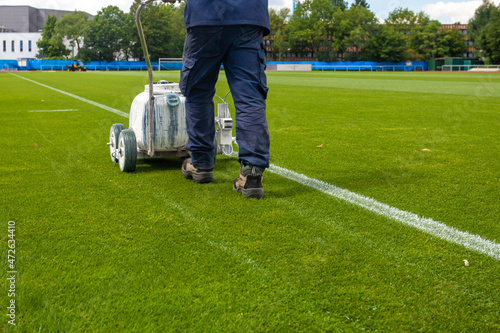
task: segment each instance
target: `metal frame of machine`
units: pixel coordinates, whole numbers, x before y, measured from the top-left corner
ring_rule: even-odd
[[[146,5],[155,0],[135,0],[140,4],[136,12],[135,20],[148,69],[148,83],[145,87],[145,91],[136,96],[131,106],[129,121],[129,130],[122,124],[112,124],[110,132],[110,140],[108,144],[112,161],[119,164],[121,171],[132,172],[136,170],[137,159],[159,158],[166,157],[188,157],[189,153],[186,148],[188,137],[186,129],[185,112],[185,99],[180,90],[178,83],[163,81],[153,83],[153,71],[140,17],[140,13]],[[228,105],[226,101],[229,92],[218,106],[218,113],[215,119],[217,129],[214,139],[214,155],[220,154],[231,157],[233,150],[232,144],[236,142],[232,136],[233,124]]]

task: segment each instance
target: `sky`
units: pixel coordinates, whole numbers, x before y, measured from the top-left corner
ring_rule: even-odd
[[[448,1],[426,0],[415,1],[403,0],[366,0],[370,5],[370,10],[376,14],[377,18],[381,20],[386,18],[389,12],[398,7],[408,8],[415,12],[425,11],[432,19],[439,20],[441,23],[446,24],[460,22],[465,24],[474,14],[475,9],[481,5],[482,0],[458,1]],[[94,15],[102,8],[111,5],[117,6],[125,12],[129,12],[130,7],[134,0],[33,0],[1,0],[0,5],[26,5],[38,8],[51,9],[67,10],[71,11],[76,10],[84,11]],[[292,7],[293,0],[269,0],[269,6],[277,9],[285,7]],[[494,0],[493,2],[498,5],[500,0]],[[350,0],[349,3],[354,2]]]

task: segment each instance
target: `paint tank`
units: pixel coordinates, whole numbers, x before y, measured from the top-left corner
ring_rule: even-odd
[[[153,90],[154,102],[153,122],[155,151],[174,151],[185,148],[188,141],[188,137],[186,129],[185,102],[185,97],[181,94],[178,83],[162,81],[154,84]],[[135,132],[136,136],[138,150],[147,150],[150,124],[149,113],[149,85],[146,85],[145,91],[136,96],[131,106],[129,122],[129,128]]]

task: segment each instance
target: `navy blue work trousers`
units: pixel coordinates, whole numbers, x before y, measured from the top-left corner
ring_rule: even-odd
[[[269,167],[269,150],[270,142],[266,116],[266,99],[268,90],[265,72],[266,61],[263,40],[264,28],[256,26],[245,25],[241,26],[203,26],[188,28],[184,49],[183,64],[180,81],[180,88],[186,99],[186,120],[189,139],[187,148],[191,153],[192,163],[196,169],[213,169],[214,161],[213,151],[214,147],[215,124],[214,115],[214,103],[215,87],[222,63],[232,95],[236,112],[236,138],[239,149],[239,159],[251,165],[263,168]]]

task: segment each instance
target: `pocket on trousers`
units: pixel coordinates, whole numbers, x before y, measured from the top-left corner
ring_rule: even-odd
[[[222,32],[223,28],[216,26],[200,26],[190,28],[187,34],[185,45],[184,54],[189,57],[204,58],[208,58],[213,57],[219,55],[220,51],[220,44],[222,36]]]
[[[267,96],[269,89],[267,86],[267,78],[265,73],[266,65],[266,59],[264,47],[264,43],[261,43],[261,46],[259,50],[259,54],[260,74],[260,87],[264,96],[264,98],[267,98]]]
[[[190,78],[192,70],[196,63],[195,59],[191,58],[185,58],[183,61],[183,65],[180,78],[179,87],[183,95],[187,97],[189,94],[191,87],[191,82]]]

